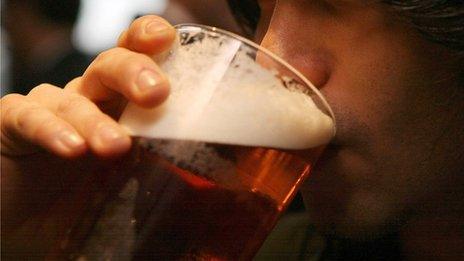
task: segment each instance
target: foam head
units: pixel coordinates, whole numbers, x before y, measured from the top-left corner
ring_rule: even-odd
[[[318,108],[308,92],[308,88],[274,70],[261,65],[256,60],[256,49],[232,37],[214,32],[194,31],[186,33],[181,31],[179,44],[160,65],[171,81],[171,95],[161,106],[151,109],[144,109],[129,103],[119,122],[134,136],[162,139],[190,140],[217,143],[288,149],[305,149],[328,143],[334,134],[334,121]]]

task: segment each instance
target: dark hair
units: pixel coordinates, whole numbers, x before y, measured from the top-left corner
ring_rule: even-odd
[[[462,54],[464,51],[464,1],[460,0],[383,0],[384,3],[390,5],[400,16],[407,20],[429,40],[442,44],[456,50]]]
[[[64,24],[70,26],[74,25],[77,19],[79,13],[80,5],[80,0],[5,0],[6,4],[10,6],[21,4],[25,4],[29,6],[45,19],[53,23]]]
[[[240,26],[241,26],[245,33],[252,36],[257,27],[260,16],[260,8],[256,0],[228,0],[228,2],[232,12]]]
[[[378,0],[383,3],[390,6],[402,19],[406,19],[420,32],[427,38],[432,41],[439,43],[459,52],[464,53],[464,0]],[[260,16],[260,10],[256,0],[229,0],[229,4],[234,14],[242,25],[248,34],[255,30]]]

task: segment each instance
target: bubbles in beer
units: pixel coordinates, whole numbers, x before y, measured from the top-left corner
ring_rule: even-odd
[[[256,58],[250,47],[235,39],[212,32],[185,33],[181,35],[181,45],[161,64],[161,68],[170,75],[171,85],[171,95],[162,106],[152,109],[143,109],[130,103],[119,121],[135,136],[163,139],[191,140],[216,143],[279,148],[286,149],[302,149],[315,147],[326,143],[333,135],[333,122],[331,118],[319,110],[309,95],[305,94],[302,86],[288,78],[278,77],[277,72],[265,68],[266,64],[259,64],[259,53]],[[290,88],[288,83],[292,83]]]
[[[220,155],[220,146],[215,146],[201,142],[180,140],[162,140],[141,138],[136,141],[144,150],[160,155],[171,163],[183,169],[185,169],[195,174],[214,181],[219,184],[227,184],[227,187],[231,189],[243,186],[237,178],[236,170],[234,162],[229,159],[224,155]],[[232,155],[226,155],[229,157]]]
[[[140,186],[138,181],[134,178],[130,178],[122,189],[105,207],[102,211],[96,223],[92,226],[92,230],[81,249],[77,260],[130,260],[132,251],[136,237],[136,231],[135,226],[137,222],[134,218],[133,214],[135,207],[135,199]],[[72,258],[74,261],[76,258]]]

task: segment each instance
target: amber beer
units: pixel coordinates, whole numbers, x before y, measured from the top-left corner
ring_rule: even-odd
[[[89,206],[59,248],[52,254],[50,259],[94,260],[251,260],[293,197],[296,190],[309,173],[313,163],[322,151],[322,146],[304,150],[288,150],[251,146],[235,145],[183,140],[142,138],[133,138],[134,148],[126,159],[112,168],[113,173],[98,192],[105,197],[93,203],[89,202]],[[99,198],[96,193],[89,198]]]
[[[303,151],[309,157],[304,160],[300,157],[301,151],[288,151],[265,148],[218,144],[189,141],[136,139],[137,147],[134,154],[136,164],[135,169],[140,186],[138,200],[135,207],[136,227],[137,234],[133,251],[133,258],[141,260],[251,260],[277,221],[278,217],[294,194],[292,187],[296,187],[301,179],[309,173],[311,157],[316,158],[321,148]],[[163,155],[163,147],[180,148],[191,157],[191,161],[177,161],[170,155]],[[218,173],[222,171],[230,173]]]

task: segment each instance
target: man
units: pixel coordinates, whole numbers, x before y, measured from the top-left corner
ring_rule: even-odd
[[[464,139],[463,44],[463,3],[456,1],[282,1],[259,1],[260,18],[256,30],[256,39],[288,61],[307,76],[324,94],[335,112],[337,123],[337,135],[326,151],[313,174],[302,189],[312,221],[320,233],[334,240],[318,245],[329,248],[317,258],[336,259],[362,258],[371,259],[425,259],[458,260],[464,258],[464,208],[463,143]],[[39,182],[46,184],[56,182],[57,174],[66,181],[77,174],[70,170],[65,176],[60,174],[60,164],[78,163],[59,158],[76,158],[88,151],[99,157],[115,157],[127,151],[132,143],[127,135],[109,115],[117,118],[120,106],[127,99],[145,107],[156,106],[168,96],[168,85],[165,78],[151,60],[137,52],[152,54],[166,50],[173,38],[172,28],[158,18],[149,16],[137,20],[119,41],[119,47],[101,54],[83,76],[69,83],[63,91],[47,85],[39,86],[27,96],[13,95],[2,99],[2,189],[2,227],[11,241],[18,238],[35,217],[51,217],[55,212],[43,213],[43,206],[57,198],[48,196],[40,208],[19,208],[11,202],[20,202],[22,206],[33,206],[30,194],[36,201],[42,191],[33,190]],[[398,239],[398,246],[387,243],[387,247],[372,256],[363,256],[375,245],[366,242],[393,242],[385,238]],[[42,251],[58,237],[48,236],[49,241],[36,248]],[[91,167],[89,160],[79,165],[79,174]],[[55,220],[62,224],[57,231],[63,231],[72,221]],[[301,242],[311,243],[312,231]],[[234,6],[255,2],[233,2]],[[306,254],[293,255],[304,260]],[[307,251],[307,246],[303,246],[296,251]]]
[[[458,1],[370,1],[290,1],[261,1],[261,18],[256,30],[263,44],[290,62],[308,76],[324,93],[335,112],[338,126],[337,137],[328,148],[316,171],[303,189],[307,208],[320,231],[337,240],[330,240],[347,257],[356,257],[353,252],[364,250],[357,259],[370,252],[376,255],[398,256],[393,250],[399,250],[405,258],[428,259],[433,258],[462,259],[463,234],[462,219],[463,210],[462,145],[464,129],[460,111],[463,107],[463,54],[464,48],[463,3]],[[254,8],[252,0],[233,5],[245,22],[253,27]],[[366,242],[377,238],[374,244]]]

